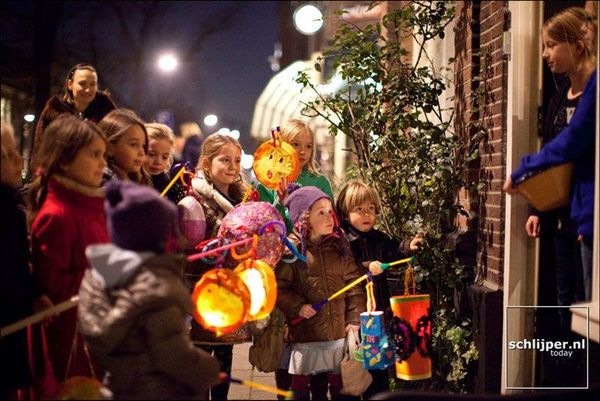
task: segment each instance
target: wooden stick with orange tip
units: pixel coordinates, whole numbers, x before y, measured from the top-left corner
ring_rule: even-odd
[[[355,286],[366,279],[370,273],[368,273],[356,279],[326,299],[312,305],[313,309],[318,312],[324,305]],[[381,269],[385,270],[392,266],[398,265],[399,264],[411,262],[413,260],[413,256],[409,258],[403,259],[388,263],[381,263]],[[291,324],[297,324],[304,319],[302,316],[298,316],[291,320]]]
[[[185,171],[186,169],[185,165],[184,165],[173,178],[165,188],[162,192],[160,196],[163,197],[166,195],[166,194]]]
[[[240,384],[245,386],[285,397],[287,399],[291,399],[293,394],[293,390],[284,390],[274,387],[251,381],[247,380],[244,380],[232,377],[221,371],[221,381],[224,382],[229,381],[233,383]]]

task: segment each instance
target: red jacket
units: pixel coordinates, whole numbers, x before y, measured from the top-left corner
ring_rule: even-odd
[[[85,254],[86,247],[91,244],[109,242],[103,203],[104,199],[102,190],[83,186],[65,177],[55,176],[49,182],[47,196],[33,223],[31,231],[32,263],[34,275],[42,293],[47,294],[55,305],[77,295],[85,270],[90,266]],[[66,376],[89,375],[89,362],[83,351],[81,337],[78,338],[78,349],[69,372],[65,372],[75,330],[76,310],[74,308],[62,313],[46,329],[50,357],[54,367],[56,378],[61,382]]]

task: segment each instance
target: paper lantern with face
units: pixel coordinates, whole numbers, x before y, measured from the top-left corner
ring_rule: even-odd
[[[238,265],[234,272],[244,281],[250,292],[251,298],[251,303],[248,321],[252,321],[266,318],[274,308],[277,296],[277,287],[275,275],[271,267],[261,260],[247,259]]]
[[[269,189],[277,190],[282,179],[287,178],[289,183],[294,182],[300,174],[300,169],[301,165],[297,154],[294,148],[288,143],[279,139],[274,139],[265,142],[258,147],[254,154],[253,170],[258,180]]]
[[[243,280],[231,270],[222,268],[216,268],[205,273],[197,283],[192,294],[192,301],[194,305],[194,318],[205,329],[215,332],[217,336],[233,332],[246,322],[250,310],[251,300],[250,291]]]

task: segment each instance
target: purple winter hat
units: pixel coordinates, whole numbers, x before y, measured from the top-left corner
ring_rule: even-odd
[[[135,251],[149,251],[160,253],[164,251],[164,245],[169,235],[175,232],[178,213],[175,205],[160,196],[157,191],[150,187],[142,186],[129,181],[111,180],[105,184],[105,201],[104,205],[106,213],[109,236],[114,244],[122,248]]]
[[[307,212],[313,204],[323,198],[331,198],[317,187],[311,186],[299,187],[295,188],[290,185],[288,189],[289,194],[284,201],[284,205],[289,211],[289,215],[295,225],[306,210]]]

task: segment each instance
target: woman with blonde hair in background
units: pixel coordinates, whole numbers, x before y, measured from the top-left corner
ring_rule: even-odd
[[[593,70],[586,82],[582,82],[583,93],[575,111],[567,126],[563,129],[536,154],[525,156],[522,160],[520,165],[506,180],[502,188],[510,195],[518,193],[513,183],[519,183],[537,171],[544,170],[556,165],[571,162],[575,163],[570,194],[570,216],[577,227],[576,232],[580,246],[580,250],[583,270],[583,280],[586,299],[591,299],[592,283],[592,253],[594,218],[595,167],[596,131],[595,127],[597,114],[596,94],[597,76],[597,61],[593,62]],[[579,26],[585,45],[592,55],[596,55],[597,37],[597,1],[587,1],[585,5],[585,21]]]

